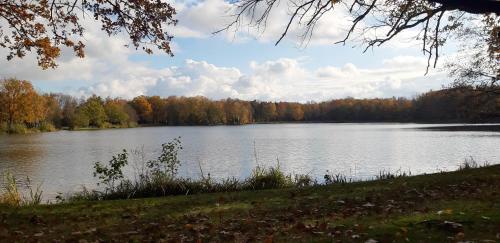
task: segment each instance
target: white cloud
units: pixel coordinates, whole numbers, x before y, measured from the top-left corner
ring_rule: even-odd
[[[349,96],[358,98],[404,96],[411,96],[417,92],[424,92],[432,88],[436,89],[446,82],[445,74],[435,72],[423,77],[426,62],[417,57],[401,56],[383,61],[383,66],[376,68],[361,68],[349,63],[341,67],[330,66],[311,70],[304,68],[304,64],[295,59],[282,58],[277,60],[259,63],[251,61],[249,73],[242,73],[238,68],[215,66],[204,61],[186,60],[181,67],[170,67],[158,70],[146,68],[140,75],[124,74],[116,79],[102,80],[95,84],[81,89],[73,94],[80,95],[89,95],[93,93],[104,96],[118,96],[128,98],[143,94],[164,96],[177,95],[191,96],[202,95],[214,99],[221,99],[229,97],[250,100],[256,99],[265,100],[307,101],[312,100],[318,101]]]

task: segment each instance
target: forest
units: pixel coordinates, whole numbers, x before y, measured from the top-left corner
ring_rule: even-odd
[[[11,133],[24,133],[30,131],[53,131],[59,129],[78,129],[147,126],[180,125],[236,125],[256,123],[289,122],[423,122],[438,123],[461,122],[500,122],[500,95],[493,92],[484,92],[480,89],[467,86],[426,92],[411,98],[404,97],[361,99],[349,98],[337,99],[321,102],[309,102],[305,103],[289,102],[246,101],[237,99],[212,100],[202,96],[190,97],[179,97],[139,96],[129,100],[119,98],[101,97],[95,95],[85,98],[79,98],[64,94],[38,92],[28,80],[5,79],[0,82],[0,131]]]

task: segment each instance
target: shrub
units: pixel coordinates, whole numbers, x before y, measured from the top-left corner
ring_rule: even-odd
[[[8,129],[8,133],[19,134],[25,134],[29,131],[25,124],[21,123],[14,123],[16,124],[11,124],[13,125],[9,128]]]
[[[472,156],[470,157],[465,159],[459,166],[459,171],[464,170],[466,170],[480,167],[479,165],[473,157]]]
[[[297,187],[306,187],[313,186],[318,184],[316,180],[313,179],[310,175],[306,174],[296,174],[294,178],[294,185]]]
[[[151,160],[146,163],[150,173],[156,177],[159,176],[163,176],[173,178],[177,175],[178,167],[180,166],[180,162],[178,158],[178,151],[183,149],[182,148],[180,138],[174,138],[173,141],[163,144],[162,145],[162,150],[160,156],[155,160]]]
[[[1,204],[5,204],[11,206],[20,206],[22,201],[22,197],[18,189],[15,176],[9,172],[6,172],[3,176],[3,193],[0,197],[0,202]]]
[[[128,154],[125,148],[121,154],[120,152],[117,156],[113,156],[111,160],[108,163],[109,167],[103,165],[99,162],[95,162],[94,167],[95,171],[93,172],[94,177],[98,177],[100,181],[97,185],[102,184],[106,185],[106,191],[115,191],[115,182],[124,178],[122,170],[123,167],[128,164]]]
[[[131,128],[138,127],[138,123],[133,121],[129,121],[128,123],[127,121],[127,126],[125,127]]]
[[[254,169],[251,175],[245,182],[245,188],[255,190],[261,189],[280,188],[288,187],[294,184],[293,183],[290,175],[287,175],[280,169],[279,160],[276,167],[263,168],[265,167],[258,166]]]
[[[41,185],[43,184],[39,184],[33,189],[32,183],[29,177],[27,177],[26,180],[26,186],[28,190],[28,197],[23,196],[23,205],[30,206],[37,205],[41,204],[42,200],[42,195],[43,191],[41,189]]]
[[[0,122],[0,133],[8,133],[9,129],[8,128],[8,124],[5,122]]]
[[[73,120],[71,128],[73,129],[80,128],[88,127],[90,123],[90,119],[86,113],[80,109],[78,109],[75,113],[72,120]]]
[[[375,179],[378,180],[383,180],[399,178],[403,177],[407,177],[411,175],[411,172],[402,171],[401,169],[400,169],[393,173],[394,172],[387,171],[385,170],[379,171],[379,175],[375,176]]]
[[[349,182],[352,182],[352,178],[346,179],[348,178],[344,175],[340,173],[335,174],[331,174],[327,169],[326,173],[323,178],[324,178],[324,184],[328,185],[333,184],[345,184]]]
[[[57,130],[53,124],[48,122],[42,122],[39,127],[39,130],[42,132],[53,132]]]
[[[41,189],[41,184],[38,184],[34,189],[31,181],[29,177],[26,178],[25,186],[28,190],[28,196],[23,195],[19,190],[15,176],[9,172],[6,172],[3,176],[3,192],[0,196],[0,204],[4,204],[15,207],[22,206],[26,206],[39,205],[42,201],[42,195],[43,191]]]
[[[143,150],[135,150],[132,154],[142,162],[142,165],[135,165],[141,167],[134,181],[124,178],[122,169],[129,163],[129,158],[126,150],[112,157],[107,166],[99,162],[95,162],[93,175],[99,179],[98,185],[105,185],[105,191],[103,192],[85,190],[81,193],[72,196],[72,199],[77,200],[82,198],[101,199],[107,199],[154,196],[185,193],[186,188],[192,187],[201,188],[201,183],[193,182],[189,180],[176,178],[177,173],[180,162],[178,158],[178,151],[182,149],[180,138],[175,138],[173,141],[163,144],[161,153],[157,158],[146,162]]]

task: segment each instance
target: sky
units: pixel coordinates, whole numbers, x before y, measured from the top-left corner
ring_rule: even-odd
[[[172,43],[174,57],[158,52],[148,55],[139,50],[123,47],[130,42],[122,35],[110,37],[100,30],[100,26],[91,20],[84,20],[85,31],[86,57],[82,59],[74,56],[71,51],[63,50],[56,69],[43,70],[37,66],[35,54],[30,54],[22,59],[6,60],[6,50],[0,49],[0,78],[14,78],[30,80],[40,92],[60,92],[82,97],[94,94],[113,97],[130,98],[140,95],[179,96],[204,96],[214,99],[237,98],[247,100],[286,101],[308,102],[348,97],[363,98],[403,96],[411,98],[418,94],[447,85],[451,81],[441,67],[432,70],[424,76],[428,59],[421,53],[421,43],[414,39],[415,30],[404,31],[395,39],[380,47],[369,49],[366,53],[357,36],[345,45],[333,44],[339,40],[343,39],[351,20],[344,10],[338,9],[323,16],[308,42],[304,43],[300,26],[294,26],[279,45],[274,45],[284,29],[290,9],[284,3],[272,11],[265,29],[242,24],[239,28],[214,35],[213,32],[224,27],[232,20],[231,13],[232,5],[224,0],[205,0],[201,1],[177,1],[173,3],[177,11],[178,25],[167,30],[175,36]],[[443,49],[452,54],[453,48],[447,46]]]

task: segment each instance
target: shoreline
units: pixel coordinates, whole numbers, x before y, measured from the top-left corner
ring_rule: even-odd
[[[20,135],[27,134],[46,133],[62,131],[93,131],[108,130],[121,129],[138,128],[161,127],[220,127],[225,126],[229,127],[253,125],[270,125],[293,124],[358,124],[367,125],[371,124],[375,125],[390,124],[404,124],[427,125],[447,125],[445,126],[436,126],[413,128],[420,130],[445,131],[489,131],[500,132],[500,123],[495,122],[489,123],[467,123],[459,122],[447,123],[439,122],[441,123],[423,122],[338,122],[316,121],[302,121],[300,122],[259,122],[244,124],[238,124],[232,125],[224,124],[202,125],[139,125],[132,127],[109,127],[105,128],[89,127],[72,129],[65,127],[50,131],[42,131],[34,129],[30,129],[24,133],[12,133],[0,132],[0,135]]]

